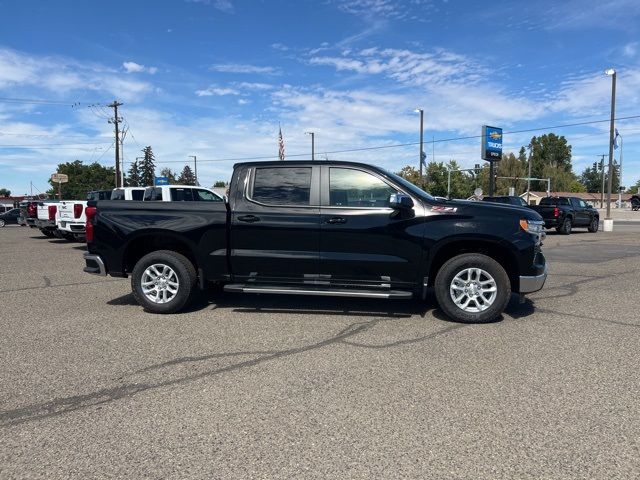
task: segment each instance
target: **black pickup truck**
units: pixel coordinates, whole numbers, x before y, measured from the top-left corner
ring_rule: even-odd
[[[586,227],[588,231],[594,233],[598,231],[599,225],[599,212],[580,198],[573,197],[550,196],[541,199],[539,205],[529,207],[540,214],[544,220],[545,224],[545,228],[554,228],[561,234],[569,235],[574,227]]]
[[[209,281],[223,284],[226,292],[317,295],[399,299],[424,296],[432,286],[441,309],[453,320],[472,322],[491,322],[501,314],[513,292],[523,294],[541,290],[547,275],[546,263],[539,246],[544,235],[542,218],[532,210],[478,202],[438,200],[400,177],[376,167],[358,163],[327,161],[237,163],[230,184],[228,201],[206,202],[144,202],[90,201],[87,208],[85,272],[120,277],[130,276],[134,297],[148,312],[169,313],[182,310],[196,288],[205,289]]]

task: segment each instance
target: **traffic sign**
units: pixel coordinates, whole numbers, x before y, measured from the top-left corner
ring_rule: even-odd
[[[62,183],[66,183],[69,181],[68,176],[67,174],[55,173],[51,175],[51,181],[53,182]]]

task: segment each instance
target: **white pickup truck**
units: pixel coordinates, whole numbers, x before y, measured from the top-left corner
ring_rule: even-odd
[[[85,209],[87,205],[87,201],[75,200],[58,202],[56,219],[57,235],[68,240],[78,240],[84,238],[86,218]]]
[[[37,216],[34,223],[37,228],[47,237],[51,237],[55,236],[56,228],[56,218],[59,201],[57,200],[46,200],[37,203]]]
[[[224,201],[223,197],[211,190],[207,188],[197,186],[181,185],[160,185],[162,186],[147,187],[144,193],[144,201],[161,201],[165,202],[188,201],[213,201],[215,202]]]
[[[113,189],[110,200],[122,200],[131,201],[129,200],[141,201],[143,200],[146,187],[122,187]]]

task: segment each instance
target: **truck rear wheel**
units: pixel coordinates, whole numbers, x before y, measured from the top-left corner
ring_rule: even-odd
[[[511,287],[508,275],[502,266],[492,258],[482,254],[470,253],[456,256],[450,259],[441,267],[436,276],[435,283],[435,290],[436,298],[440,307],[448,317],[456,321],[468,323],[484,323],[496,320],[505,309],[511,294]]]
[[[595,217],[591,220],[589,227],[588,226],[588,231],[592,233],[596,233],[598,231],[599,227],[599,218]]]
[[[139,304],[148,312],[165,314],[178,312],[188,303],[191,298],[197,278],[195,267],[186,257],[176,252],[167,250],[160,250],[147,254],[138,261],[133,269],[131,281],[133,294]]]
[[[571,218],[567,217],[566,217],[563,222],[561,226],[557,228],[557,231],[562,234],[567,235],[571,234],[572,226],[572,222]]]

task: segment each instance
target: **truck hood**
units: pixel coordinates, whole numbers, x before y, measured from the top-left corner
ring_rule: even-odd
[[[456,207],[459,213],[490,215],[502,215],[510,217],[518,216],[521,219],[542,221],[542,217],[536,212],[528,207],[524,207],[511,205],[487,202],[462,200],[450,200],[441,202],[436,205],[447,207]]]

